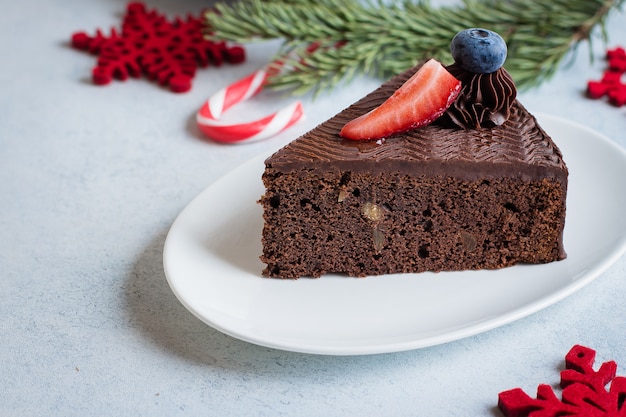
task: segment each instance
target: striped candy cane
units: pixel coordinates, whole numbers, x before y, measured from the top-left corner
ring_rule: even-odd
[[[248,143],[263,140],[275,135],[290,127],[303,118],[304,114],[301,102],[296,102],[278,111],[260,119],[243,123],[226,123],[219,120],[222,114],[230,108],[251,98],[261,91],[269,75],[267,69],[260,69],[212,95],[203,105],[197,114],[196,120],[201,131],[207,136],[215,141],[232,144],[239,143]]]

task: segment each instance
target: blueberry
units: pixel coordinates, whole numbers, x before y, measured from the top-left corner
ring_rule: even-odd
[[[494,72],[502,66],[506,58],[507,52],[507,47],[505,42],[500,35],[490,30],[479,28],[470,28],[462,31],[456,34],[451,42],[450,48],[452,56],[457,64],[467,71],[477,73],[490,73]]]

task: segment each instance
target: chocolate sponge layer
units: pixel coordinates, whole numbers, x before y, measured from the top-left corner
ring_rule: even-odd
[[[263,274],[267,276],[289,278],[304,276],[317,277],[330,271],[359,276],[393,273],[506,267],[519,262],[542,263],[562,259],[564,254],[561,242],[564,216],[563,190],[559,183],[552,180],[527,181],[511,178],[469,181],[452,178],[411,177],[405,174],[332,173],[304,175],[301,179],[296,175],[283,175],[270,170],[265,177],[270,186],[263,200],[266,224],[263,235],[263,259],[268,265]]]

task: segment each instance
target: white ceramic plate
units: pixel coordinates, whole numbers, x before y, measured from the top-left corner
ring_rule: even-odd
[[[164,264],[168,282],[181,303],[205,323],[226,334],[255,344],[286,350],[319,354],[356,355],[408,350],[449,342],[485,331],[521,318],[561,300],[593,280],[626,250],[626,217],[622,214],[626,203],[626,153],[607,138],[582,126],[544,115],[540,120],[562,151],[570,172],[564,245],[569,256],[566,260],[544,265],[522,265],[500,270],[392,275],[369,277],[362,279],[330,275],[317,279],[282,280],[262,278],[260,272],[264,266],[259,259],[261,251],[262,209],[256,202],[264,191],[261,179],[265,154],[232,171],[205,190],[184,209],[172,226],[165,243]]]

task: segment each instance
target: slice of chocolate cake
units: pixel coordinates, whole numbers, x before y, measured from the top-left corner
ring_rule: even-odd
[[[355,276],[410,272],[501,268],[519,263],[545,263],[564,259],[563,236],[568,171],[558,148],[529,112],[516,100],[512,100],[505,122],[497,126],[476,128],[461,128],[449,123],[453,113],[432,124],[376,141],[353,141],[344,139],[338,134],[345,124],[379,106],[416,71],[417,67],[394,78],[364,98],[289,144],[267,159],[263,179],[266,191],[260,201],[264,209],[263,252],[261,258],[267,265],[263,276],[285,278],[318,277],[326,273],[339,273]]]

